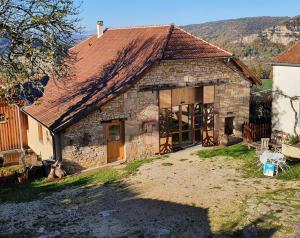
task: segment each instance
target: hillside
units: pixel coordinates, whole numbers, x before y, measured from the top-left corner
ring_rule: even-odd
[[[289,17],[253,17],[221,21],[211,22],[200,24],[195,24],[183,26],[184,29],[190,32],[231,52],[243,59],[260,78],[271,78],[271,66],[263,63],[270,61],[270,58],[282,52],[292,45],[295,41],[300,39],[300,16],[291,18]]]
[[[289,20],[289,17],[250,17],[246,18],[216,21],[214,22],[209,22],[201,24],[194,24],[183,26],[186,30],[207,40],[213,42],[221,44],[238,40],[243,37],[253,34],[257,33],[287,20]]]

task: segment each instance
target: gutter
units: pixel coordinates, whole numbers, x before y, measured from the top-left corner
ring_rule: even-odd
[[[300,67],[300,64],[296,64],[286,63],[280,63],[270,62],[265,63],[273,66],[285,66],[296,67]]]
[[[22,153],[25,154],[23,144],[23,138],[22,133],[23,133],[21,124],[20,113],[20,108],[16,105],[18,113],[18,124],[19,136],[19,140]]]

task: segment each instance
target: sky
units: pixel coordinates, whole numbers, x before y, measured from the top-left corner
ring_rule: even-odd
[[[106,27],[120,27],[146,25],[175,23],[177,25],[184,25],[212,21],[245,17],[258,16],[293,16],[300,15],[300,0],[147,0],[75,0],[76,4],[81,1],[81,12],[80,16],[82,20],[82,25],[86,31],[96,31],[96,20],[103,20]]]

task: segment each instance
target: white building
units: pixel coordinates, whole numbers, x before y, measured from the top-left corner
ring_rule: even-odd
[[[288,97],[293,97],[300,96],[300,40],[292,47],[286,51],[277,56],[273,58],[272,62],[273,68],[273,92],[278,90],[284,95],[288,96],[286,97],[281,95],[277,93],[273,93],[274,100],[272,106],[272,118],[273,130],[277,130],[285,132],[285,133],[294,134],[295,114],[292,108],[290,100]],[[297,131],[300,135],[300,99],[293,101],[294,107],[298,114],[298,118]]]

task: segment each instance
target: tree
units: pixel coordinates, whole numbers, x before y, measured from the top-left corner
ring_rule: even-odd
[[[57,79],[68,77],[68,69],[75,58],[67,49],[75,43],[74,35],[80,31],[78,13],[79,15],[79,6],[75,6],[72,0],[0,0],[0,94],[0,98],[4,98],[10,100],[23,89],[22,85],[26,82],[32,82],[35,87],[42,87],[41,84],[36,83],[41,77],[47,76]]]

